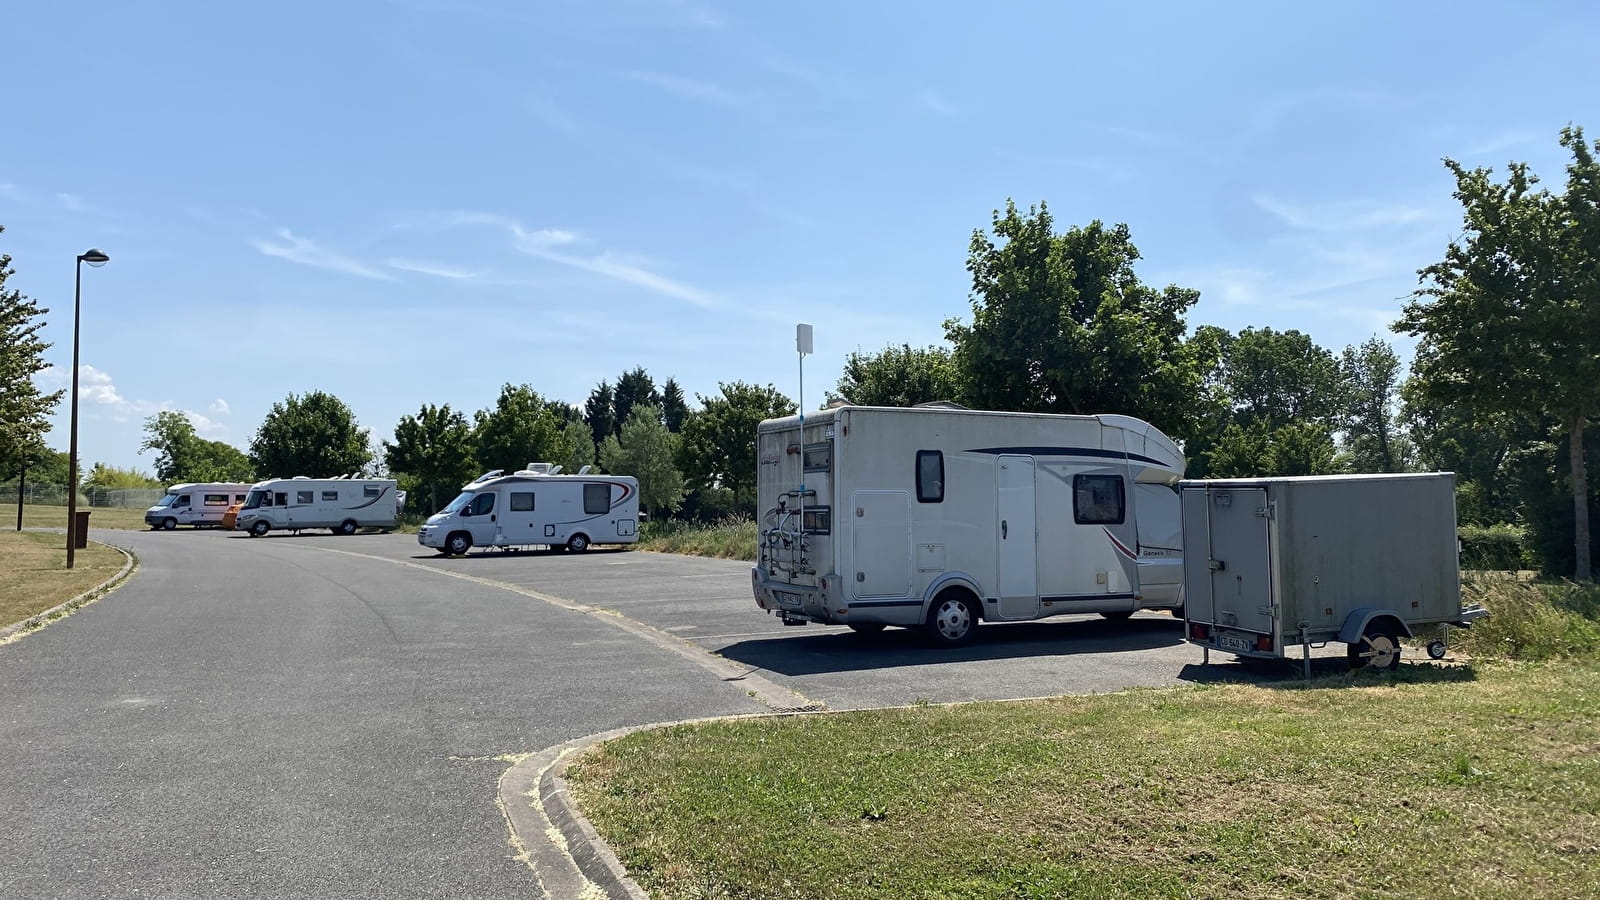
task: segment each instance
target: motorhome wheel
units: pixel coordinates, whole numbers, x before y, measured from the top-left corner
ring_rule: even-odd
[[[472,540],[469,534],[462,532],[457,532],[450,535],[446,542],[446,551],[452,555],[465,555],[472,546]]]
[[[1370,668],[1387,671],[1392,671],[1398,668],[1401,656],[1401,647],[1398,636],[1383,625],[1371,624],[1359,640],[1348,646],[1347,657],[1352,669]]]
[[[930,609],[926,625],[927,632],[938,646],[953,647],[964,645],[972,639],[977,625],[977,617],[971,602],[959,592],[947,591],[936,598]]]
[[[358,527],[356,521],[347,519],[333,530],[336,534],[347,536],[354,535]]]
[[[264,520],[259,520],[251,525],[249,532],[252,536],[257,537],[263,536],[267,534],[270,528],[269,523]]]
[[[162,527],[166,530],[175,530],[178,524],[176,519],[172,517],[167,517],[162,520]]]
[[[589,546],[589,540],[585,535],[579,534],[574,534],[569,539],[566,544],[567,549],[571,552],[576,553],[584,552]]]

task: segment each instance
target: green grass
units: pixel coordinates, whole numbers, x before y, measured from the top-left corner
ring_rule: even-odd
[[[645,550],[740,560],[754,561],[756,557],[757,536],[755,523],[748,519],[736,518],[712,525],[674,521],[652,522],[644,526],[638,548]]]
[[[1468,600],[1485,603],[1493,615],[1452,642],[1475,656],[1470,665],[1407,664],[1392,676],[1368,672],[1265,686],[1209,685],[1030,701],[726,721],[645,731],[595,747],[569,769],[573,795],[632,874],[655,898],[1432,897],[1502,898],[1600,896],[1600,588],[1486,579],[1468,581]]]
[[[598,746],[568,771],[582,809],[651,897],[805,898],[1260,897],[1505,897],[1600,895],[1600,665],[1559,667],[1500,664],[1479,671],[1416,666],[1410,679],[1347,676],[1288,689],[1239,685],[1132,691],[1100,696],[720,722],[647,731]]]

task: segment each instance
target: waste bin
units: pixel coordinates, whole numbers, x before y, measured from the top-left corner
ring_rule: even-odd
[[[87,547],[87,536],[90,511],[75,511],[75,524],[73,538],[75,549],[83,549]]]

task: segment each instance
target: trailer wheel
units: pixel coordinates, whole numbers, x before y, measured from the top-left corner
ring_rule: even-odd
[[[565,546],[568,551],[574,553],[581,553],[587,550],[589,546],[589,539],[584,534],[575,534],[570,537]]]
[[[951,648],[964,645],[972,640],[978,624],[978,616],[974,603],[964,591],[947,590],[936,597],[930,608],[925,625],[926,632],[936,646]]]
[[[455,532],[448,536],[445,545],[446,553],[450,555],[465,555],[472,546],[471,536],[465,532]]]
[[[346,536],[354,535],[358,529],[357,523],[353,520],[347,519],[335,528],[333,530],[336,534]]]
[[[258,520],[250,526],[249,531],[250,535],[254,537],[260,537],[266,535],[271,527],[266,520]]]
[[[176,530],[178,523],[176,519],[172,517],[167,517],[162,520],[162,528],[165,530]]]
[[[1401,657],[1401,645],[1398,635],[1388,626],[1376,622],[1368,625],[1361,638],[1348,646],[1347,655],[1351,668],[1356,670],[1368,668],[1386,671],[1392,671],[1398,668]]]
[[[1427,653],[1430,658],[1435,660],[1439,660],[1444,658],[1447,652],[1447,646],[1445,641],[1441,640],[1433,640],[1427,646]]]

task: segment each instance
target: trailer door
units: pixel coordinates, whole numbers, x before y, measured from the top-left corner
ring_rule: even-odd
[[[1032,618],[1038,612],[1038,592],[1035,464],[1032,457],[1003,455],[998,458],[997,483],[998,493],[997,554],[1001,618]]]
[[[1207,491],[1207,513],[1210,542],[1209,566],[1211,596],[1214,607],[1214,624],[1265,634],[1274,633],[1270,575],[1269,518],[1266,489],[1260,488],[1229,488],[1213,487]]]

